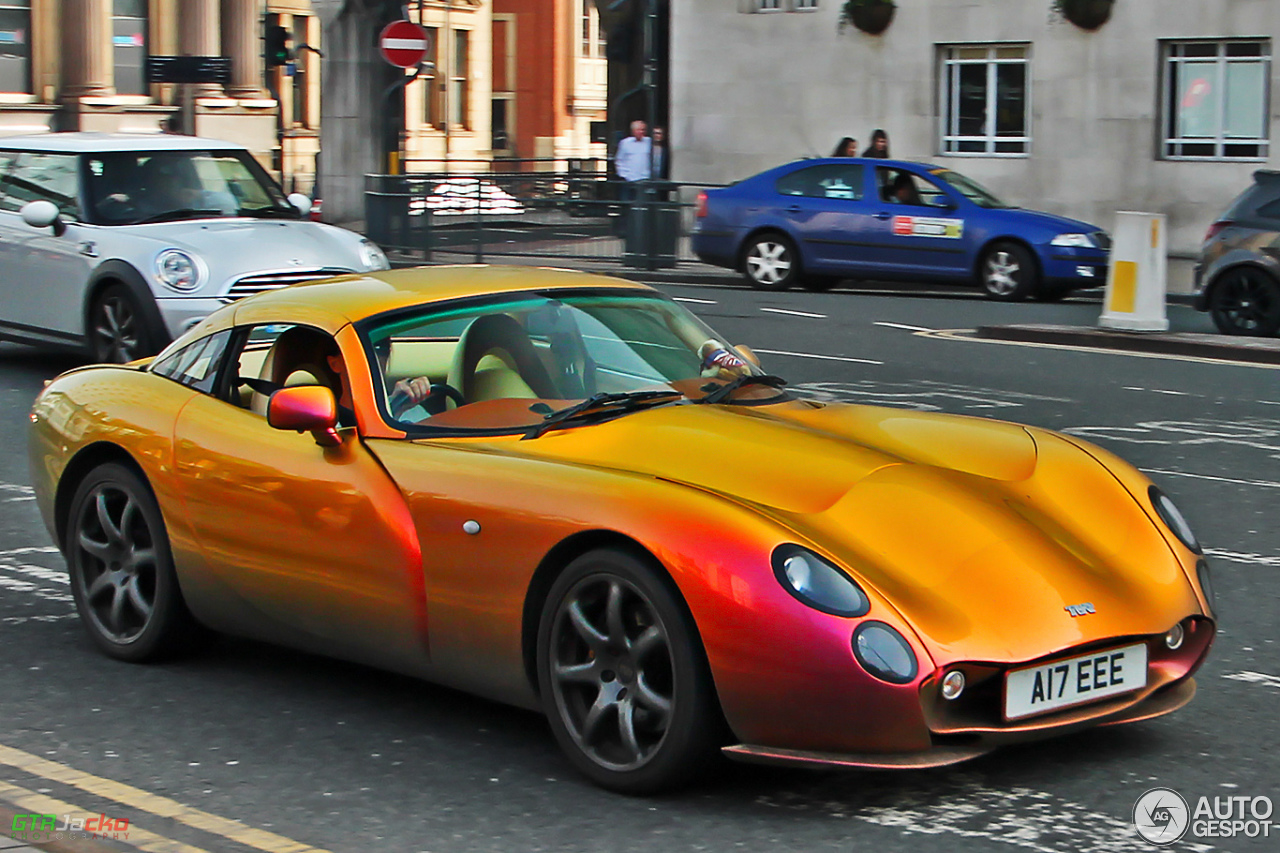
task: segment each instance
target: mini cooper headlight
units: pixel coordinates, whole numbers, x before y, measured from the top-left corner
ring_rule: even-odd
[[[1201,546],[1185,518],[1168,497],[1155,486],[1150,486],[1149,495],[1153,507],[1161,519],[1182,544],[1195,553],[1200,554],[1202,550]]]
[[[797,545],[782,545],[774,550],[771,560],[775,575],[781,585],[795,598],[814,609],[837,616],[852,617],[865,615],[869,609],[869,599],[851,578],[819,556]]]
[[[157,276],[160,282],[171,289],[184,292],[194,290],[199,285],[200,271],[195,259],[187,253],[176,249],[168,249],[161,252],[156,259]]]
[[[895,684],[906,684],[914,679],[918,670],[918,664],[914,653],[906,639],[892,627],[882,622],[868,621],[859,626],[853,636],[852,643],[855,656],[864,669],[877,678]]]
[[[1058,247],[1066,247],[1093,248],[1095,244],[1089,235],[1082,233],[1064,233],[1056,236],[1052,239],[1050,245]]]
[[[366,270],[371,271],[385,270],[390,268],[389,262],[384,252],[376,245],[367,239],[362,239],[360,246],[360,256]]]

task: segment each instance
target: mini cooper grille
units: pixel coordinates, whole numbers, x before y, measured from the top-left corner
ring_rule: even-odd
[[[227,303],[262,292],[279,289],[289,285],[347,274],[352,270],[337,268],[322,268],[320,269],[300,269],[258,274],[244,277],[234,282],[223,298]]]
[[[1109,250],[1111,247],[1111,239],[1108,233],[1104,231],[1096,231],[1091,235],[1098,247],[1100,248]]]

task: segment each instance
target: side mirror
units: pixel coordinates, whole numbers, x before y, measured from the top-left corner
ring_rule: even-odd
[[[759,358],[749,346],[745,345],[739,344],[733,347],[739,353],[749,362],[756,367],[762,367]]]
[[[337,402],[331,389],[323,386],[306,385],[282,388],[272,393],[267,404],[267,419],[270,426],[283,430],[310,431],[319,445],[332,448],[341,444],[341,439],[337,432]]]
[[[20,216],[25,223],[34,228],[40,229],[52,227],[57,235],[62,234],[60,212],[57,206],[51,202],[44,200],[30,201],[20,209]]]
[[[310,198],[303,194],[299,193],[292,193],[287,196],[287,201],[305,217],[309,214],[312,208],[312,202]]]

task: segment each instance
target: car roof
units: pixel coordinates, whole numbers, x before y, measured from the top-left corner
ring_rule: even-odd
[[[786,165],[820,165],[842,163],[853,163],[894,168],[903,166],[927,170],[931,170],[943,168],[934,164],[915,161],[862,157],[824,157],[798,160]]]
[[[219,312],[220,327],[250,323],[289,322],[309,323],[332,333],[346,324],[398,309],[470,297],[553,289],[631,289],[641,292],[657,292],[646,285],[617,278],[569,270],[533,267],[460,265],[424,267],[348,275],[333,279],[305,282],[254,296],[234,304],[234,319]]]
[[[0,150],[11,150],[78,153],[103,153],[121,151],[188,150],[224,150],[228,149],[247,150],[243,145],[222,140],[172,134],[150,133],[57,132],[0,138]]]

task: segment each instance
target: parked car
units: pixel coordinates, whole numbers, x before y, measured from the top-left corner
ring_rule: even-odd
[[[57,378],[34,401],[29,432],[34,494],[49,532],[66,557],[75,604],[91,640],[107,655],[134,662],[176,653],[198,637],[197,625],[377,665],[543,712],[569,760],[597,784],[638,794],[681,784],[716,756],[799,766],[921,768],[965,761],[1007,743],[1166,715],[1189,702],[1216,629],[1209,569],[1196,538],[1170,500],[1136,468],[1080,439],[1037,428],[974,418],[798,399],[745,348],[730,346],[678,303],[641,284],[567,271],[470,266],[373,273],[261,294],[216,312],[146,365],[84,367]]]
[[[796,284],[823,291],[843,279],[928,280],[977,283],[992,299],[1060,299],[1072,290],[1105,285],[1110,244],[1109,235],[1097,226],[1051,214],[1010,207],[976,182],[949,168],[904,161],[852,158],[802,160],[772,169],[728,187],[700,193],[692,249],[704,262],[741,270],[750,284],[761,289],[786,289]]]
[[[1195,308],[1210,313],[1217,328],[1224,334],[1270,336],[1280,332],[1280,171],[1259,170],[1254,173],[1254,183],[1237,197],[1207,230],[1195,270]]]
[[[155,353],[222,305],[255,292],[342,273],[385,269],[389,264],[379,248],[356,233],[306,220],[310,204],[304,195],[287,196],[243,146],[218,140],[171,135],[58,133],[0,139],[0,338],[35,344],[85,347],[97,361],[122,362]]]

